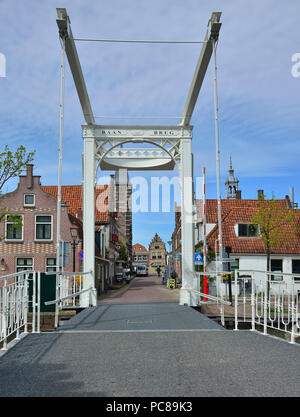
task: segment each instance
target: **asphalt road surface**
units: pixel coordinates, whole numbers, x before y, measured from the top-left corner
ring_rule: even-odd
[[[128,291],[111,300],[103,301],[96,307],[86,309],[72,318],[54,332],[28,335],[0,358],[0,397],[94,397],[132,397],[137,403],[139,397],[164,397],[168,399],[199,397],[300,397],[300,345],[292,345],[284,341],[251,331],[231,331],[225,329],[192,308],[178,305],[178,291],[163,288],[158,277],[139,278],[132,283]]]
[[[179,289],[170,289],[162,285],[162,278],[155,276],[149,276],[147,277],[138,277],[134,278],[132,282],[128,284],[129,288],[124,292],[119,295],[112,298],[108,298],[101,300],[101,303],[133,303],[156,302],[179,302]]]

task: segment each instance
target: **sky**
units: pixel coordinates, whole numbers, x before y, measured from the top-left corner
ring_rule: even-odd
[[[0,152],[7,143],[13,151],[21,144],[29,151],[35,149],[34,173],[41,176],[42,185],[56,185],[58,180],[60,69],[61,49],[56,21],[56,7],[65,7],[70,17],[73,36],[79,38],[174,40],[199,41],[204,39],[209,18],[214,11],[222,12],[217,57],[221,198],[225,197],[225,181],[228,174],[230,153],[243,198],[257,198],[257,189],[263,189],[267,197],[284,198],[289,192],[289,187],[294,186],[295,201],[300,203],[300,189],[298,182],[300,167],[300,77],[294,67],[293,56],[300,52],[299,35],[300,4],[298,0],[279,2],[268,0],[229,0],[225,1],[173,0],[65,0],[61,2],[50,0],[0,0],[0,52],[6,59],[5,76],[0,77]],[[181,117],[201,48],[200,44],[143,44],[76,42],[77,49],[91,102],[95,116],[160,116]],[[217,198],[216,171],[216,150],[214,116],[213,68],[211,61],[190,123],[193,127],[192,149],[194,156],[194,175],[201,178],[203,166],[206,170],[206,198]],[[81,160],[83,145],[81,126],[84,120],[71,73],[67,64],[66,69],[65,94],[62,185],[80,184],[82,179]],[[171,197],[170,212],[139,212],[133,214],[133,241],[147,246],[157,231],[166,243],[174,230],[174,198]],[[131,172],[130,178],[143,175],[150,185],[150,176],[174,178],[179,174],[175,171]],[[98,124],[133,124],[131,119],[117,120],[98,118]],[[133,121],[144,124],[174,124],[178,122],[167,120]],[[12,181],[1,191],[8,192],[15,188],[17,182]],[[99,183],[111,173],[98,172]],[[200,185],[195,193],[198,198],[203,197]]]

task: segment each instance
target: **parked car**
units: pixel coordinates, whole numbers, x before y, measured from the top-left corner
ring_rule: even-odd
[[[139,265],[137,266],[136,275],[139,276],[148,276],[148,269],[146,265]]]

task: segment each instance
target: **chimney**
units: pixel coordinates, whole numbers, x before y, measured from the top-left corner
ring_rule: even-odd
[[[76,217],[77,218],[81,220],[83,219],[83,212],[81,208],[80,208],[77,210]]]
[[[33,164],[27,164],[26,167],[27,172],[26,173],[26,181],[27,187],[28,189],[32,189],[33,185]]]
[[[237,190],[236,193],[236,198],[237,200],[241,200],[241,190]]]
[[[294,187],[289,187],[289,196],[292,207],[293,207],[294,201]]]
[[[294,202],[294,187],[290,186],[292,187],[289,187],[289,198],[291,205],[292,208],[298,208],[298,204]]]
[[[264,191],[262,190],[258,190],[257,193],[258,199],[263,199],[264,197]]]

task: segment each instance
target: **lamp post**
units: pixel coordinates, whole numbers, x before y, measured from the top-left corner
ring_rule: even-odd
[[[78,244],[77,238],[78,236],[78,231],[76,227],[72,227],[74,228],[71,228],[71,232],[72,240],[71,244],[73,251],[73,272],[75,272],[76,268],[76,247]]]
[[[171,254],[171,247],[172,241],[169,241],[167,242],[169,246],[168,261],[168,278],[170,278],[171,270],[172,255]]]

